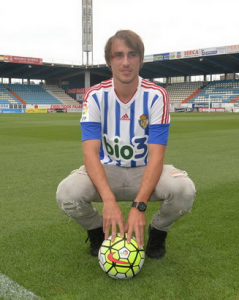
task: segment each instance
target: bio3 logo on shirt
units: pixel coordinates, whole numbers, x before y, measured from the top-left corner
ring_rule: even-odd
[[[132,145],[130,144],[122,144],[120,137],[116,136],[114,137],[112,142],[108,141],[107,139],[107,135],[103,135],[103,143],[108,154],[111,158],[115,158],[117,160],[122,160],[126,161],[133,160],[139,160],[143,159],[147,156],[148,152],[148,146],[147,142],[148,140],[148,136],[136,137],[135,136],[132,140]]]

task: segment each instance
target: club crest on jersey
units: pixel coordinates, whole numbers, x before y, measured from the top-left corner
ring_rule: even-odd
[[[147,116],[143,114],[144,115],[141,115],[139,120],[138,121],[140,126],[144,129],[148,126],[148,121]]]

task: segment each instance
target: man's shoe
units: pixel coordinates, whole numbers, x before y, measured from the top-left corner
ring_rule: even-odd
[[[95,257],[98,256],[98,253],[103,241],[104,241],[104,235],[103,228],[101,227],[98,228],[86,231],[88,232],[88,238],[86,240],[87,243],[88,239],[90,240],[90,252],[91,256]]]
[[[149,226],[149,231],[148,229],[149,236],[148,243],[146,249],[146,255],[151,258],[155,259],[159,259],[163,258],[166,252],[165,245],[165,240],[167,236],[167,232],[165,231],[161,231],[154,228],[150,225]]]

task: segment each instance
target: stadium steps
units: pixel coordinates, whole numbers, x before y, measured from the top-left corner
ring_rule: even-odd
[[[235,103],[239,101],[239,95],[237,96],[231,101],[229,102],[231,103]]]
[[[5,85],[5,87],[9,92],[12,96],[13,96],[23,104],[27,104],[27,102],[25,101],[18,95],[13,91],[11,89],[8,85]]]
[[[23,104],[27,104],[28,103],[24,100],[14,92],[9,89],[9,92]]]
[[[21,104],[21,103],[15,96],[11,94],[7,85],[5,84],[1,85],[0,83],[0,103],[3,104]]]
[[[63,104],[70,105],[79,105],[79,102],[67,94],[66,94],[64,90],[55,85],[46,85],[42,87],[50,94],[57,99]]]
[[[186,103],[192,99],[194,97],[199,94],[202,90],[203,89],[199,89],[197,90],[191,95],[189,97],[182,101],[182,103]]]

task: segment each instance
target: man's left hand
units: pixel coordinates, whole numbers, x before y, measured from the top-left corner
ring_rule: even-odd
[[[139,248],[142,248],[144,245],[144,232],[146,224],[146,217],[144,212],[140,212],[137,208],[133,207],[130,210],[127,221],[125,227],[125,232],[127,232],[127,241],[129,244],[133,233],[134,231],[136,239]]]

